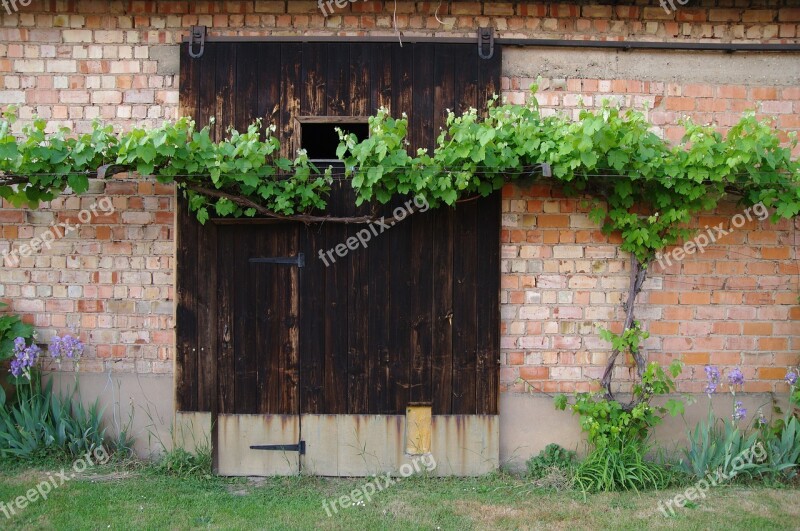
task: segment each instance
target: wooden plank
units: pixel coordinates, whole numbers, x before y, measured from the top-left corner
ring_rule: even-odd
[[[234,305],[235,301],[234,280],[236,269],[233,259],[235,253],[235,239],[233,235],[239,228],[235,226],[218,227],[217,278],[217,327],[219,331],[217,343],[217,373],[218,395],[218,413],[235,413],[235,376]]]
[[[429,403],[432,399],[431,378],[433,267],[432,260],[433,254],[432,233],[437,229],[431,225],[432,218],[422,213],[416,213],[399,223],[410,226],[412,250],[406,259],[410,265],[411,282],[409,290],[411,294],[411,304],[409,322],[411,337],[410,384],[409,401],[415,403]],[[413,104],[412,115],[414,119],[412,126],[417,148],[433,149],[435,141],[433,124],[434,110],[434,58],[437,48],[430,44],[419,44],[414,46]],[[407,212],[415,209],[412,196],[408,196],[404,201],[403,210]]]
[[[328,62],[326,86],[327,106],[327,113],[331,116],[349,116],[351,107],[350,100],[350,44],[328,44]]]
[[[198,129],[210,124],[211,118],[216,116],[216,105],[217,101],[216,82],[216,76],[217,50],[221,43],[207,43],[205,52],[201,58],[195,60],[199,66],[200,70],[200,77],[198,83],[198,108],[195,114]],[[215,128],[212,127],[210,133],[215,138]]]
[[[433,328],[431,353],[432,361],[432,396],[433,414],[440,415],[452,413],[453,395],[453,269],[454,250],[453,245],[454,234],[453,225],[455,214],[452,209],[443,207],[432,211],[432,223],[435,229],[432,233],[433,249],[433,280]]]
[[[392,117],[399,118],[404,113],[411,115],[413,108],[413,85],[414,57],[413,50],[415,45],[407,45],[402,47],[392,46]],[[416,146],[413,136],[413,128],[409,128],[409,133],[408,140],[411,146]]]
[[[235,106],[236,102],[235,93],[236,88],[237,54],[243,43],[229,43],[218,49],[219,58],[216,63],[215,113],[216,121],[214,125],[215,139],[220,140],[226,136],[227,128],[233,125],[236,117],[236,111]]]
[[[453,241],[454,236],[453,227],[454,213],[451,208],[441,207],[430,213],[432,229],[431,233],[432,277],[432,308],[431,369],[433,414],[439,415],[451,413],[453,400],[452,380],[453,364]],[[455,56],[460,47],[449,45],[437,47],[434,60],[434,134],[438,135],[445,124],[447,109],[456,109],[455,73]]]
[[[348,295],[349,256],[341,257],[334,254],[335,262],[325,269],[326,286],[325,291],[325,360],[323,401],[324,413],[335,414],[346,414],[348,406],[348,328],[349,324],[347,299]],[[325,228],[326,238],[325,249],[331,249],[339,245],[344,245],[347,237],[347,229],[342,225],[330,224]],[[342,189],[350,184],[342,181],[334,181],[329,202],[329,211],[338,212],[344,208],[353,207],[344,204]]]
[[[181,117],[189,117],[197,121],[199,112],[200,77],[201,73],[202,65],[201,61],[191,58],[188,53],[188,47],[180,46],[180,76],[179,80],[180,94],[180,108],[179,112]]]
[[[476,358],[477,318],[476,263],[478,250],[476,237],[477,229],[477,208],[475,200],[457,205],[456,214],[454,247],[457,251],[454,256],[453,333],[453,414],[473,414],[476,409]]]
[[[369,299],[369,277],[370,269],[368,248],[358,246],[356,250],[351,250],[348,256],[349,260],[348,327],[348,412],[352,414],[369,413],[369,408],[371,360],[368,355],[369,345],[369,313],[372,308]],[[374,46],[350,45],[350,76],[349,97],[350,107],[349,114],[353,116],[367,116],[369,112],[374,63]],[[351,208],[354,215],[369,215],[370,209],[368,203],[354,208],[356,197],[355,193],[349,185],[344,186],[343,202]],[[374,235],[369,228],[362,225],[352,225],[347,228],[348,239],[361,237],[361,241],[370,241]]]
[[[233,255],[223,258],[233,261],[236,267],[233,281],[235,293],[234,300],[234,341],[236,345],[234,357],[235,384],[234,388],[235,402],[235,413],[244,414],[253,414],[258,412],[257,396],[258,392],[258,365],[259,351],[255,335],[257,313],[260,305],[258,297],[254,296],[253,287],[256,276],[263,273],[263,269],[256,264],[249,264],[249,258],[253,257],[254,227],[240,227],[234,235],[235,242]]]
[[[371,108],[372,83],[374,78],[375,64],[374,54],[375,50],[374,46],[359,44],[350,44],[350,75],[349,90],[350,116],[369,116],[375,112]]]
[[[281,88],[280,111],[280,125],[277,134],[281,142],[281,155],[294,159],[299,145],[295,136],[295,118],[299,115],[300,103],[302,88],[300,87],[302,62],[302,45],[295,43],[281,43],[281,65],[280,72]]]
[[[455,85],[455,54],[458,47],[451,45],[436,46],[434,61],[434,72],[433,77],[434,89],[433,123],[434,139],[438,138],[442,129],[446,127],[447,110],[454,110],[456,106]]]
[[[474,49],[466,50],[469,47],[459,46],[455,52],[454,86],[455,90],[456,114],[463,114],[471,108],[483,108],[484,104],[479,102],[479,84],[478,61]]]
[[[390,238],[379,236],[370,244],[368,251],[369,257],[369,297],[370,309],[369,313],[368,356],[370,360],[369,375],[369,412],[374,413],[388,413],[394,409],[394,404],[389,395],[390,365],[389,367],[390,353],[389,339],[390,317],[389,310],[391,298],[390,277],[392,266],[391,260],[386,260],[390,247]]]
[[[412,246],[412,223],[408,220],[398,222],[387,218],[387,224],[394,224],[389,233],[383,236],[389,236],[391,240],[389,254],[385,257],[385,261],[392,261],[392,267],[390,272],[391,300],[389,311],[389,350],[390,358],[389,397],[392,414],[403,414],[410,400],[412,349],[412,292],[411,288],[412,274],[410,263],[412,254],[417,252]],[[397,209],[403,204],[401,200],[392,203]]]
[[[234,115],[232,125],[240,132],[246,131],[249,125],[259,117],[259,72],[253,68],[253,64],[258,64],[259,56],[259,45],[255,43],[239,43],[236,55],[236,73],[235,84],[232,88],[231,99],[234,103]]]
[[[373,361],[369,356],[369,314],[373,307],[370,303],[369,295],[370,279],[370,263],[368,249],[359,246],[348,254],[349,269],[347,311],[348,317],[348,412],[352,414],[368,413],[370,409],[369,401],[370,389],[370,368]],[[373,234],[368,227],[360,224],[347,227],[348,242],[353,238],[362,241],[372,238]],[[354,205],[355,195],[351,188],[346,184],[348,193],[344,195],[344,201]],[[354,211],[356,216],[369,214],[369,205],[363,205]]]
[[[500,354],[500,313],[499,302],[500,280],[500,256],[501,194],[499,191],[486,198],[481,199],[478,203],[477,239],[479,252],[477,258],[477,349],[476,388],[477,414],[497,414],[499,386]]]
[[[414,141],[411,145],[415,153],[418,148],[424,148],[432,152],[435,140],[434,129],[434,116],[435,112],[434,105],[434,59],[437,51],[435,46],[431,44],[414,44],[413,59],[414,69],[412,82],[413,92],[412,110],[410,114],[413,118],[410,127]]]
[[[301,228],[301,239],[306,257],[306,265],[301,286],[301,307],[302,311],[300,347],[302,359],[301,366],[301,400],[303,413],[318,413],[324,410],[322,389],[324,384],[323,375],[325,364],[325,293],[326,285],[325,264],[319,257],[319,251],[326,252],[324,225],[310,225]]]
[[[284,399],[283,395],[289,391],[285,386],[285,378],[286,364],[283,350],[286,336],[285,321],[289,317],[285,307],[288,297],[287,292],[289,288],[287,270],[291,266],[272,264],[260,264],[263,270],[268,303],[264,306],[266,314],[264,324],[267,330],[261,356],[267,366],[267,402],[263,412],[275,414],[282,414]],[[262,257],[285,257],[285,243],[283,239],[283,225],[273,225],[268,228],[260,238],[265,245]]]
[[[304,43],[302,47],[302,88],[300,104],[300,116],[325,116],[327,107],[327,61],[328,55],[327,45],[319,43]]]
[[[193,215],[189,214],[186,200],[178,193],[177,202],[176,258],[178,266],[176,274],[176,408],[181,411],[197,411],[198,404],[197,397],[198,356],[197,347],[197,255],[197,228],[199,224]]]
[[[274,355],[275,332],[272,318],[274,311],[273,284],[274,268],[271,264],[257,263],[250,263],[247,267],[254,275],[251,291],[253,295],[252,300],[255,305],[254,312],[254,327],[251,334],[256,338],[253,347],[256,351],[254,360],[257,370],[257,414],[278,413],[271,407],[270,398],[279,392],[272,366]],[[252,258],[275,257],[275,239],[273,226],[254,226],[255,236],[248,251],[248,256]]]
[[[266,130],[270,125],[275,125],[279,132],[281,128],[281,115],[280,108],[282,91],[280,74],[282,70],[281,61],[281,45],[276,43],[259,43],[257,59],[253,64],[257,65],[256,71],[258,92],[257,97],[257,116],[263,119],[262,130]]]
[[[281,373],[282,377],[279,384],[283,391],[278,409],[283,414],[299,414],[299,386],[300,382],[299,335],[299,267],[295,265],[280,265],[276,266],[278,270],[278,285],[281,289],[281,319],[279,323],[279,346]],[[275,228],[281,227],[277,235],[278,244],[276,250],[280,256],[296,257],[299,252],[297,238],[297,224],[286,224]]]
[[[198,366],[197,385],[198,411],[216,412],[217,386],[217,314],[216,310],[217,256],[217,227],[212,223],[207,223],[203,226],[198,227],[197,256],[201,258],[197,260],[197,320]]]
[[[392,111],[393,106],[392,95],[393,64],[392,59],[393,55],[392,50],[395,45],[391,44],[374,44],[373,60],[373,70],[370,97],[370,105],[368,111],[368,115],[374,115],[380,107],[384,107]]]

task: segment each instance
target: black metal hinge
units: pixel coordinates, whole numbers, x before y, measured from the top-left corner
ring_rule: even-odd
[[[478,29],[478,54],[481,59],[487,60],[492,58],[494,54],[494,27],[483,27]]]
[[[306,451],[306,445],[305,441],[301,441],[297,444],[287,444],[265,445],[254,445],[250,446],[250,450],[278,451],[297,451],[301,455],[305,455]]]
[[[249,258],[249,263],[266,263],[273,264],[292,265],[296,265],[301,268],[305,266],[305,257],[304,253],[300,253],[295,257],[279,257],[257,258]]]
[[[199,58],[203,56],[207,30],[206,26],[191,26],[188,46],[189,46],[188,52],[190,57],[195,58]],[[199,45],[199,51],[195,52],[195,44]]]

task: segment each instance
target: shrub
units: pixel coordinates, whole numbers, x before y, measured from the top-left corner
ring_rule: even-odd
[[[644,459],[648,449],[641,441],[620,441],[617,445],[600,445],[589,453],[585,460],[578,465],[574,477],[575,484],[584,492],[609,492],[625,490],[633,490],[658,489],[667,487],[671,482],[671,475],[662,465]]]
[[[29,386],[20,386],[16,403],[0,410],[0,459],[13,458],[28,460],[51,456],[63,456],[76,457],[103,445],[105,432],[101,425],[103,411],[99,407],[97,402],[88,409],[82,405],[77,387],[72,394],[60,397],[52,393],[52,380],[43,389],[39,384],[39,375],[34,375]]]
[[[565,449],[557,444],[553,443],[548,445],[536,456],[531,457],[526,464],[529,477],[533,479],[540,479],[551,473],[553,468],[558,469],[566,473],[567,477],[570,477],[576,461],[576,453]]]

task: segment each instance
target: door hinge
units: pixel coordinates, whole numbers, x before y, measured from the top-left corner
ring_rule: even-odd
[[[483,27],[478,29],[478,54],[481,59],[491,59],[494,55],[494,27]]]
[[[296,444],[286,444],[264,445],[254,445],[250,446],[250,450],[278,451],[297,451],[301,455],[305,455],[306,451],[306,442],[301,440]]]
[[[273,264],[292,265],[296,265],[301,268],[305,267],[305,257],[304,253],[298,253],[297,257],[279,257],[257,258],[250,258],[249,263],[266,263]]]
[[[199,58],[203,56],[207,30],[206,26],[191,26],[188,46],[189,46],[188,52],[190,57],[195,58]],[[195,44],[199,44],[199,51],[195,52]]]

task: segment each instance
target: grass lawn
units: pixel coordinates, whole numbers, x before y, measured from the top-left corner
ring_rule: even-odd
[[[156,475],[151,469],[96,467],[52,490],[47,500],[37,500],[8,520],[0,511],[0,529],[444,529],[696,529],[800,529],[800,491],[794,488],[723,486],[711,489],[706,497],[691,508],[679,509],[674,518],[661,515],[657,502],[671,498],[684,489],[657,492],[589,495],[585,502],[581,493],[538,490],[519,477],[498,474],[476,479],[409,478],[376,494],[370,502],[343,510],[329,517],[323,507],[323,500],[337,498],[363,485],[365,479],[283,478],[257,479],[188,479]],[[60,464],[42,468],[0,471],[0,501],[9,502],[62,468]]]

